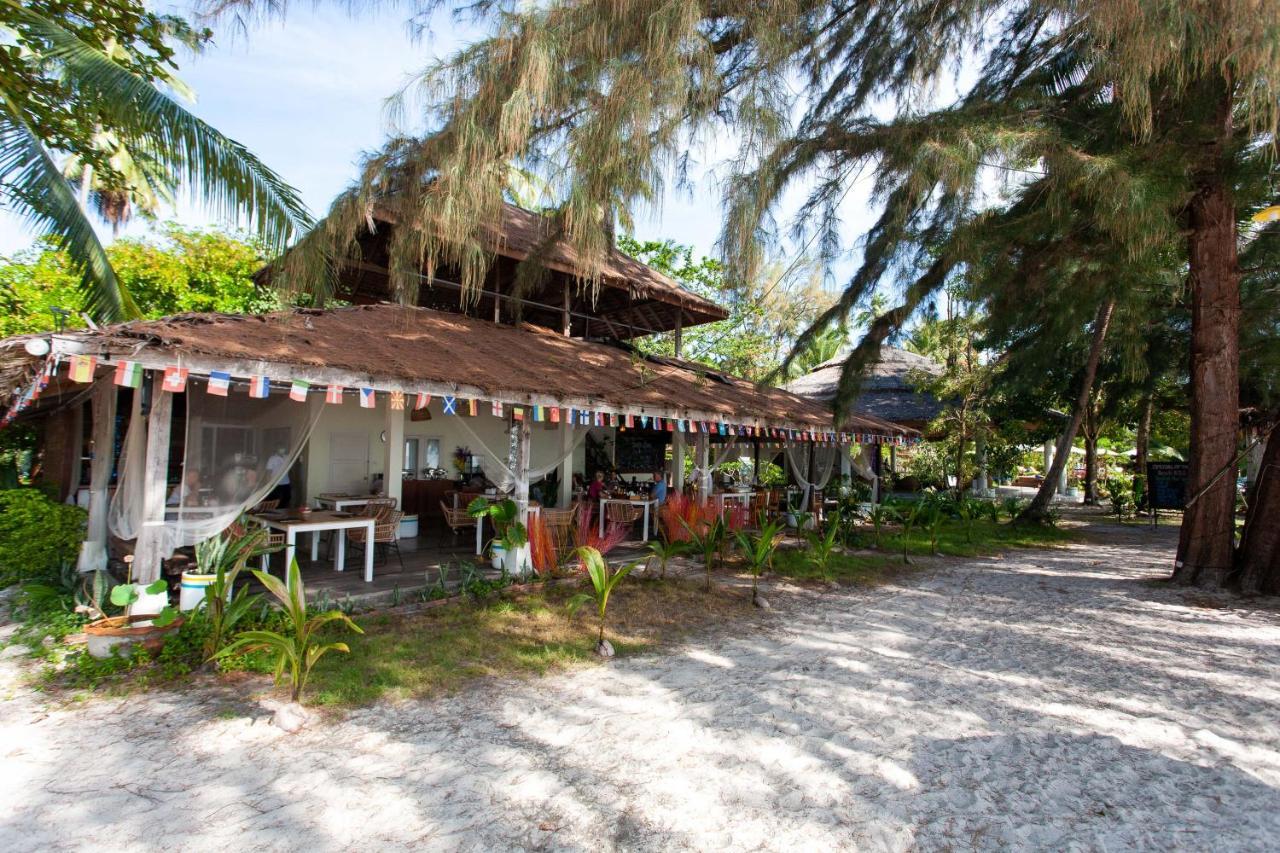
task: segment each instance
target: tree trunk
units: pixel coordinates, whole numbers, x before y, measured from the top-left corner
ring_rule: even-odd
[[[1091,401],[1086,410],[1084,433],[1085,455],[1085,474],[1083,504],[1088,505],[1099,505],[1098,482],[1098,457],[1097,452],[1099,433],[1095,401]]]
[[[1019,521],[1042,521],[1046,518],[1049,505],[1069,459],[1070,451],[1091,395],[1106,336],[1116,302],[1110,297],[1104,304],[1100,305],[1094,322],[1089,354],[1086,362],[1080,390],[1074,403],[1068,424],[1058,441],[1054,458],[1038,492],[1029,505],[1018,516]]]
[[[1240,551],[1241,591],[1246,594],[1280,594],[1280,429],[1273,429],[1264,452],[1256,483],[1252,491]]]
[[[1198,180],[1198,188],[1188,207],[1190,234],[1188,238],[1189,271],[1192,293],[1190,458],[1188,482],[1188,506],[1184,514],[1173,581],[1214,589],[1224,586],[1232,568],[1234,540],[1235,478],[1231,471],[1237,448],[1239,423],[1238,400],[1240,294],[1235,210],[1230,187],[1219,160],[1232,132],[1230,91],[1225,81],[1220,81],[1215,94],[1218,100],[1212,162]]]
[[[1147,490],[1146,476],[1149,454],[1150,436],[1154,405],[1154,398],[1149,392],[1143,399],[1140,417],[1137,430],[1135,448],[1135,483],[1141,482],[1141,491],[1135,490],[1135,501],[1140,509],[1145,506]]]

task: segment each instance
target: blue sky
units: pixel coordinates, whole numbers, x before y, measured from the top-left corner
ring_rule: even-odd
[[[182,57],[180,76],[198,94],[194,112],[227,135],[244,144],[300,191],[304,200],[317,216],[326,210],[331,199],[353,179],[361,153],[376,148],[385,136],[384,100],[433,58],[444,56],[478,35],[475,30],[454,24],[446,15],[435,16],[431,31],[416,40],[410,37],[402,9],[355,17],[331,7],[294,4],[288,21],[257,24],[246,35],[229,26],[219,28],[214,43],[200,56]],[[719,191],[713,179],[703,176],[693,191],[667,191],[656,210],[637,212],[636,232],[639,238],[673,238],[712,255],[720,223]],[[9,254],[30,244],[33,236],[0,212],[0,253]],[[853,192],[846,204],[851,235],[856,235],[869,224],[864,192]],[[188,224],[215,224],[197,207],[183,201],[171,217]],[[714,166],[717,150],[702,152],[704,163]],[[126,234],[145,234],[146,224],[138,222]]]

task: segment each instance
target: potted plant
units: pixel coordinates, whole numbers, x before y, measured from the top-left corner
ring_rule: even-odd
[[[269,533],[265,528],[246,526],[242,519],[221,533],[197,544],[195,548],[196,566],[194,570],[182,572],[179,605],[180,612],[192,611],[204,602],[208,589],[218,581],[219,572],[223,574],[226,582],[225,591],[230,594],[235,578],[250,559],[280,549],[267,547]]]
[[[125,559],[130,571],[130,578],[128,582],[114,586],[109,593],[110,603],[125,610],[123,615],[107,616],[101,601],[92,600],[76,609],[90,614],[93,618],[84,628],[89,654],[95,658],[107,658],[118,652],[127,654],[134,645],[140,644],[151,651],[158,650],[166,638],[180,627],[182,619],[168,603],[167,582],[163,578],[145,586],[131,581],[132,556]]]
[[[508,548],[508,530],[514,524],[520,525],[521,533],[512,544],[516,547],[527,545],[528,537],[523,525],[518,522],[518,508],[515,502],[510,499],[491,501],[483,497],[477,497],[468,506],[468,514],[482,524],[487,516],[494,527],[494,536],[489,545],[492,561],[492,566],[496,569],[501,569],[504,564],[504,558]]]

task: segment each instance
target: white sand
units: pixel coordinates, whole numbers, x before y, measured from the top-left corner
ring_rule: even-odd
[[[1105,544],[959,563],[891,587],[849,594],[774,590],[768,626],[734,638],[728,630],[692,646],[534,682],[483,684],[451,699],[373,707],[291,737],[268,725],[266,716],[225,718],[250,707],[233,687],[102,701],[56,711],[14,685],[12,660],[2,661],[0,716],[0,850],[108,849],[259,850],[606,848],[803,849],[1275,849],[1280,840],[1280,618],[1274,610],[1206,608],[1204,599],[1143,583],[1171,565],[1171,532],[1113,530]]]

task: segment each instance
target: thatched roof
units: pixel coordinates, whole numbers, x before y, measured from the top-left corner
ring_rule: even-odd
[[[384,304],[325,310],[305,309],[266,315],[189,314],[59,334],[54,342],[60,352],[92,354],[105,361],[132,360],[149,367],[188,366],[193,375],[221,369],[237,377],[264,375],[281,382],[293,379],[367,386],[382,390],[422,391],[520,403],[563,405],[766,426],[834,430],[831,412],[821,403],[774,388],[762,387],[694,363],[642,356],[627,347],[566,337],[536,326],[505,325],[429,309]],[[38,362],[22,350],[23,337],[0,341],[0,380],[29,375]],[[841,425],[842,430],[901,436],[905,431],[874,418],[856,417]]]
[[[937,376],[943,372],[943,366],[926,357],[899,348],[883,347],[879,359],[868,368],[858,396],[851,408],[852,414],[873,417],[897,424],[921,429],[941,412],[942,404],[930,393],[917,390],[912,379],[920,375]],[[834,400],[845,356],[841,356],[823,363],[809,373],[783,386],[789,391],[828,404]]]
[[[573,335],[583,337],[629,339],[681,327],[685,328],[725,319],[729,313],[717,304],[684,288],[681,284],[612,247],[602,265],[599,289],[583,293],[579,280],[586,277],[586,264],[567,240],[558,239],[552,219],[510,204],[504,204],[500,226],[483,228],[479,237],[484,248],[496,256],[484,286],[485,292],[464,309],[459,304],[459,291],[448,269],[438,271],[435,279],[419,287],[418,305],[492,319],[494,315],[494,292],[510,293],[517,263],[528,262],[548,270],[547,279],[522,297],[522,315],[527,321],[558,330],[562,322],[560,313],[566,284],[571,292]],[[375,230],[360,240],[359,258],[343,261],[338,270],[337,296],[356,304],[372,304],[395,299],[388,282],[390,231],[396,227],[395,216],[388,208],[374,207]],[[269,282],[274,269],[268,266],[258,273],[259,282]],[[503,303],[502,313],[510,317],[511,304]]]

